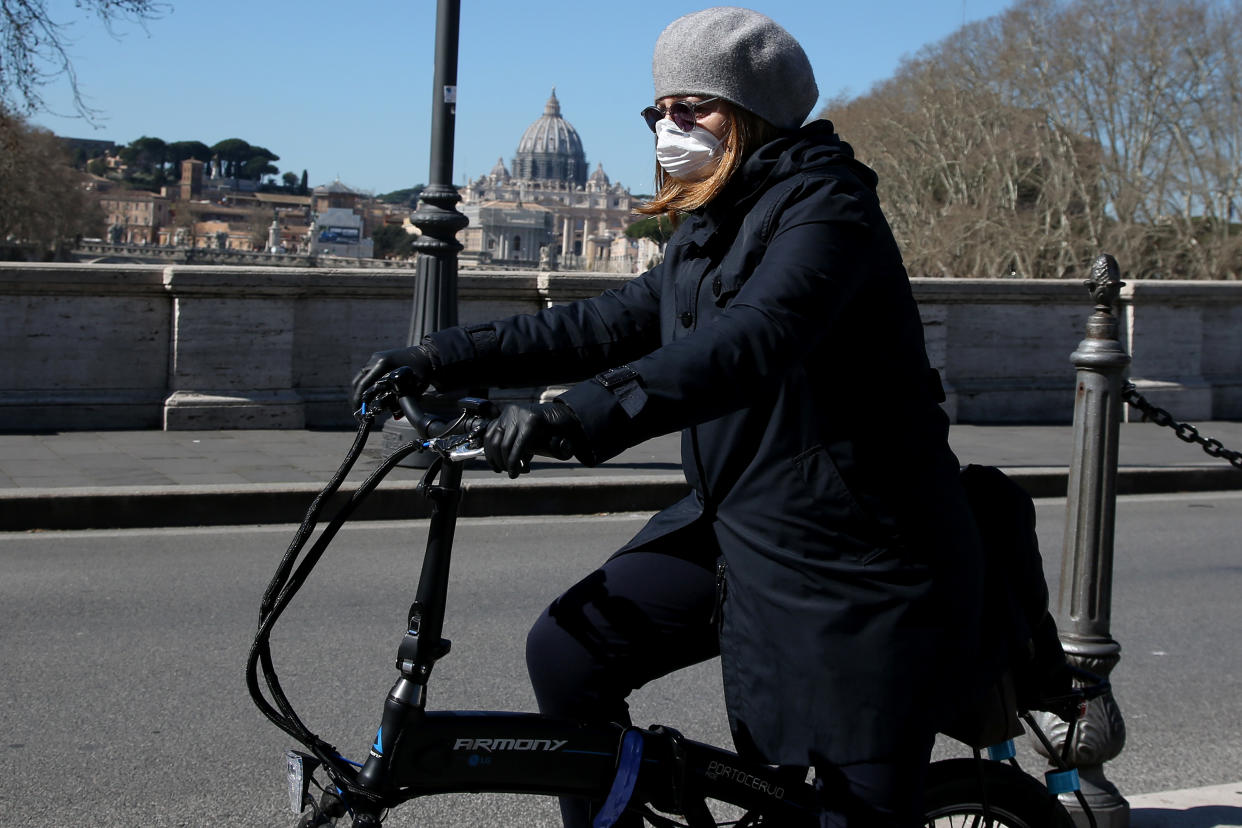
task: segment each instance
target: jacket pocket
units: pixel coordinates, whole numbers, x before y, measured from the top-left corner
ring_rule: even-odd
[[[827,450],[822,445],[816,445],[794,458],[794,463],[803,481],[808,487],[817,503],[836,516],[865,520],[868,516],[845,482],[836,464]]]
[[[816,445],[794,458],[794,464],[813,501],[815,509],[822,516],[825,526],[838,536],[837,553],[843,558],[867,564],[882,556],[888,549],[894,538],[860,503],[845,481],[830,453],[822,445]]]

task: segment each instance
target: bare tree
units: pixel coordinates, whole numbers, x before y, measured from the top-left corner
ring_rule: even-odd
[[[1170,278],[1237,278],[1242,270],[1242,238],[1236,223],[1242,179],[1242,5],[1236,0],[1022,0],[1004,14],[966,27],[907,61],[893,78],[857,100],[831,102],[825,111],[881,175],[881,194],[913,273],[932,275],[1062,277],[1079,274],[1101,249],[1112,251],[1134,276]]]
[[[64,76],[70,85],[74,108],[90,121],[98,114],[84,103],[77,75],[66,48],[71,23],[54,19],[44,0],[0,0],[0,105],[12,112],[28,114],[45,108],[40,88]],[[168,4],[154,0],[75,0],[75,8],[92,14],[115,36],[118,23],[126,22],[142,26],[160,16],[169,8]]]
[[[0,245],[24,258],[42,259],[54,256],[62,244],[84,235],[96,235],[102,232],[103,218],[98,203],[83,187],[84,176],[73,168],[59,140],[49,132],[31,127],[18,117],[8,114],[0,107]]]
[[[1016,76],[1020,93],[1048,112],[1058,126],[1082,135],[1100,147],[1100,180],[1108,221],[1099,239],[1137,274],[1152,277],[1237,277],[1237,266],[1219,258],[1220,249],[1203,256],[1204,229],[1219,220],[1219,193],[1236,189],[1240,122],[1236,119],[1237,35],[1228,19],[1237,17],[1237,5],[1197,0],[1092,0],[1060,5],[1043,0],[1029,0],[1014,8],[1010,25],[1021,55],[1035,71]],[[1229,102],[1230,85],[1234,85],[1234,124],[1220,110]],[[1233,184],[1228,181],[1228,167],[1234,167]]]

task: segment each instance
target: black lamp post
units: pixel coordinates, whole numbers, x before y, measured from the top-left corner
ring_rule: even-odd
[[[408,344],[417,344],[426,334],[457,324],[457,254],[463,247],[456,239],[456,233],[467,226],[468,220],[455,208],[460,196],[451,182],[453,167],[460,5],[460,0],[439,0],[437,10],[436,44],[431,126],[431,150],[428,186],[422,192],[412,221],[423,234],[412,244],[420,255],[417,271],[418,279]]]
[[[407,344],[418,344],[427,334],[457,324],[457,254],[462,248],[455,235],[468,225],[468,219],[455,208],[460,196],[452,183],[460,7],[460,0],[438,0],[431,126],[431,150],[428,183],[420,195],[418,207],[411,220],[422,233],[412,245],[419,255],[416,273],[416,286]],[[402,419],[385,424],[384,431],[389,442],[406,442],[414,434]],[[414,454],[406,462],[417,465],[422,455]]]

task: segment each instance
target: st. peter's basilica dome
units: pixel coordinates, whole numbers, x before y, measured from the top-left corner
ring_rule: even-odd
[[[527,128],[521,137],[513,163],[512,176],[517,179],[538,180],[561,183],[579,187],[585,184],[587,177],[587,164],[582,142],[576,129],[562,117],[559,102],[553,89],[542,116]]]

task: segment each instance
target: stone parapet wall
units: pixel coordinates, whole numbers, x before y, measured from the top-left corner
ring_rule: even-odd
[[[104,242],[81,242],[71,252],[75,261],[92,264],[128,261],[139,263],[180,265],[265,267],[272,266],[307,268],[332,268],[344,265],[369,269],[412,269],[416,267],[416,260],[351,259],[334,256],[291,253],[273,253],[261,250],[251,251],[226,248],[123,244],[115,244]]]
[[[207,266],[0,264],[0,429],[19,431],[118,428],[292,428],[348,425],[345,386],[373,350],[405,342],[417,273],[403,270]],[[913,286],[924,316],[929,355],[944,379],[953,419],[973,423],[1066,423],[1072,416],[1075,379],[1069,356],[1082,338],[1092,303],[1080,282],[916,279]],[[1138,282],[1124,287],[1120,312],[1125,343],[1134,357],[1130,375],[1146,396],[1184,420],[1242,419],[1242,283]],[[461,321],[478,322],[593,295],[624,283],[630,277],[609,274],[465,271],[458,275]],[[866,359],[867,343],[859,343],[857,358]]]

